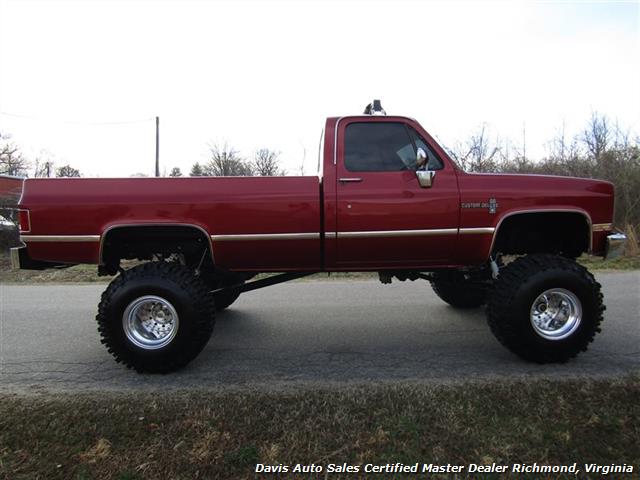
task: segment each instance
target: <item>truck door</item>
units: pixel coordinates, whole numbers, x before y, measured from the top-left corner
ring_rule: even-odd
[[[337,141],[338,149],[336,153],[337,183],[336,188],[337,264],[343,267],[371,267],[378,266],[416,268],[432,265],[445,264],[450,261],[457,237],[459,222],[459,196],[456,174],[452,166],[437,156],[434,150],[418,131],[418,125],[413,126],[407,119],[393,120],[382,117],[356,117],[339,123]],[[428,156],[427,169],[435,172],[431,187],[421,187],[416,174],[417,165],[416,156],[420,147]]]

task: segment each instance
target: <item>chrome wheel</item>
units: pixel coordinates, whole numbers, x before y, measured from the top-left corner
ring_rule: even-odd
[[[149,295],[138,298],[130,303],[125,310],[122,318],[123,328],[128,339],[138,347],[148,350],[153,350],[161,348],[169,344],[178,332],[179,320],[178,314],[172,304],[163,298],[157,296]]]
[[[536,333],[547,340],[561,340],[571,335],[580,325],[582,318],[582,304],[575,294],[565,289],[557,288],[547,290],[538,296],[534,301],[530,310],[530,317],[531,323]]]

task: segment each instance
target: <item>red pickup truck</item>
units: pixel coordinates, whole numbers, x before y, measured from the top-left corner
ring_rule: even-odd
[[[96,320],[102,341],[118,361],[141,372],[168,372],[182,367],[198,355],[213,331],[215,311],[226,308],[243,292],[318,272],[378,271],[381,281],[427,279],[439,297],[454,307],[471,308],[486,304],[489,326],[500,342],[523,359],[542,363],[564,362],[585,350],[599,330],[604,308],[600,286],[589,272],[574,260],[582,254],[617,256],[625,244],[624,235],[613,232],[614,186],[606,181],[551,176],[474,174],[462,172],[431,136],[412,118],[382,115],[377,101],[362,115],[327,118],[321,139],[318,177],[234,177],[82,179],[25,179],[18,209],[22,246],[11,251],[15,268],[44,269],[83,263],[97,264],[100,274],[116,275],[102,296]],[[120,266],[124,258],[149,261],[126,270]],[[516,259],[504,265],[503,254]],[[251,281],[260,272],[273,274]]]

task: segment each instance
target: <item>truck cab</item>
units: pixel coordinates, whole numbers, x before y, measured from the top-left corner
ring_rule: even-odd
[[[377,269],[382,265],[398,268],[419,268],[426,265],[439,266],[452,264],[458,232],[460,199],[457,168],[440,147],[416,121],[405,117],[385,116],[354,116],[328,119],[325,128],[324,168],[322,176],[325,214],[326,262],[338,269],[365,268]],[[427,158],[422,166],[417,165],[418,151]],[[429,175],[429,183],[421,182],[417,172]]]

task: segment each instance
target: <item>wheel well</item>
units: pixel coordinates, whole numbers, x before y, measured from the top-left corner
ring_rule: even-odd
[[[148,260],[155,256],[167,257],[173,254],[183,255],[187,265],[197,265],[201,262],[212,262],[213,257],[209,238],[205,231],[196,226],[178,225],[163,226],[158,224],[148,226],[126,226],[110,228],[103,236],[100,251],[100,262],[108,272],[116,272],[122,259],[133,259]]]
[[[589,251],[591,237],[590,224],[586,216],[578,212],[537,212],[517,214],[505,218],[499,226],[492,248],[492,253],[513,254],[544,253],[559,254],[571,258],[575,258]]]

